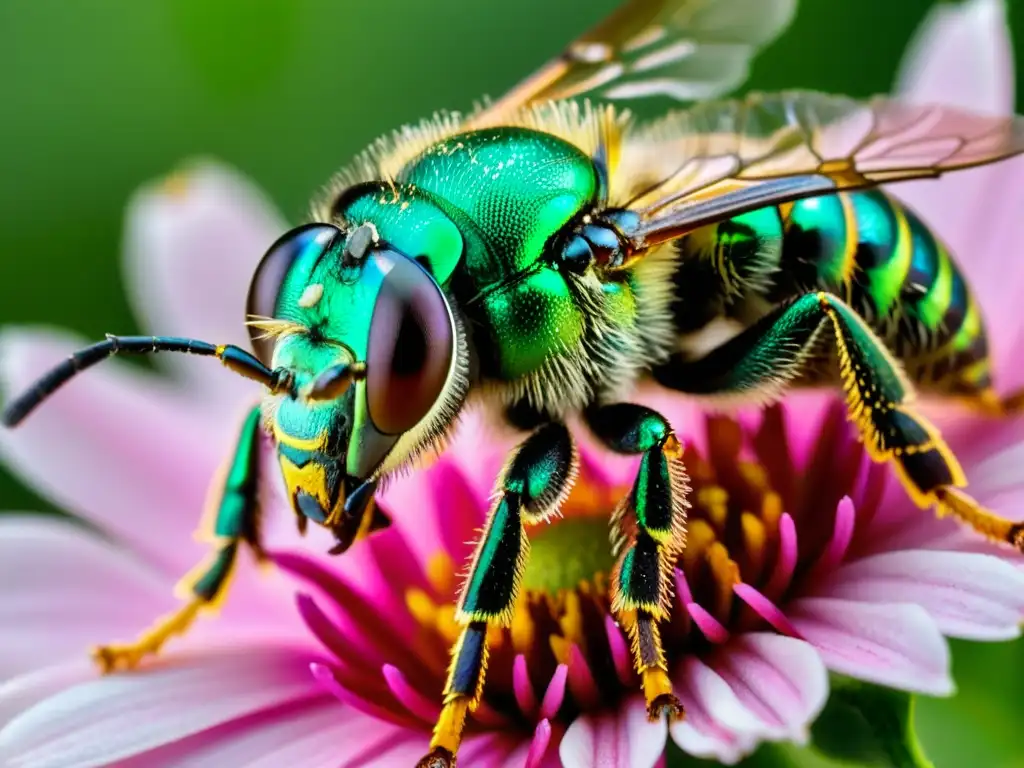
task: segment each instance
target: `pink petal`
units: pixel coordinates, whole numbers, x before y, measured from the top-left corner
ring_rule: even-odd
[[[41,669],[8,680],[0,685],[0,732],[9,721],[22,712],[29,709],[38,703],[65,689],[96,677],[96,667],[83,653],[76,658],[59,662]]]
[[[787,606],[787,614],[801,636],[815,647],[830,669],[858,678],[892,687],[935,695],[949,695],[955,690],[950,675],[949,649],[936,624],[924,609],[917,605],[892,603],[866,603],[843,599],[815,597],[795,600]]]
[[[446,522],[445,514],[438,509],[438,504],[444,496],[439,491],[439,486],[433,482],[433,467],[406,473],[401,473],[389,482],[379,497],[380,504],[391,518],[394,527],[400,530],[416,553],[417,564],[421,569],[436,555],[444,551],[442,529]],[[470,535],[463,537],[469,539]]]
[[[1024,474],[1019,470],[1024,464],[1024,418],[1000,420],[997,424],[986,423],[978,424],[962,439],[956,439],[952,446],[967,468],[970,482],[969,491],[978,501],[999,514],[1018,520],[1024,518]]]
[[[771,728],[742,703],[721,675],[692,655],[686,658],[672,681],[687,711],[687,717],[682,722],[673,724],[670,729],[674,741],[687,752],[702,757],[713,757],[724,763],[733,763],[753,750],[760,739],[770,735]]]
[[[796,525],[790,513],[782,513],[779,523],[779,535],[778,556],[770,579],[764,590],[765,594],[776,598],[789,586],[798,561],[798,542]]]
[[[552,731],[551,725],[549,720],[543,719],[536,726],[533,738],[530,744],[529,752],[525,764],[526,768],[538,768],[541,764],[550,743]]]
[[[723,625],[706,610],[695,602],[691,602],[686,605],[687,611],[694,622],[700,630],[710,642],[718,644],[726,642],[730,636],[727,628]]]
[[[538,707],[538,701],[530,677],[526,657],[522,654],[517,654],[513,663],[513,691],[517,704],[525,716],[532,718]]]
[[[227,454],[243,415],[238,407],[225,413],[219,422],[200,417],[190,400],[173,394],[171,388],[153,375],[141,373],[115,360],[94,368],[67,385],[15,430],[0,430],[0,453],[22,478],[59,505],[81,515],[131,545],[151,563],[178,577],[205,553],[192,535],[200,522],[209,483]],[[86,342],[37,330],[5,330],[0,337],[0,378],[5,397],[23,391],[44,371]]]
[[[919,550],[883,553],[851,562],[837,572],[827,587],[820,591],[820,595],[864,602],[891,602],[914,603],[924,608],[936,623],[943,634],[978,640],[1002,640],[1017,637],[1020,633],[1019,625],[1024,615],[1024,574],[1003,560],[979,554]]]
[[[905,52],[897,80],[896,90],[901,96],[919,103],[947,104],[985,113],[1010,114],[1014,108],[1013,51],[1008,33],[1005,3],[1001,0],[969,0],[959,5],[935,5],[925,18]]]
[[[596,707],[600,700],[600,694],[588,662],[578,645],[574,643],[570,647],[570,655],[568,667],[568,686],[574,699],[581,708],[590,709]]]
[[[383,755],[392,747],[420,736],[340,705],[334,698],[325,697],[276,709],[208,730],[163,748],[148,752],[118,764],[120,768],[152,768],[188,765],[241,766],[248,768],[336,768],[343,757],[361,754]]]
[[[431,469],[429,482],[434,486],[432,495],[443,502],[443,512],[434,516],[439,523],[443,548],[457,567],[469,562],[472,555],[478,530],[485,521],[489,504],[476,494],[464,474],[454,462],[443,459]],[[420,517],[425,514],[421,504],[406,513]],[[413,526],[411,539],[417,539]]]
[[[410,713],[424,721],[428,726],[432,726],[436,721],[441,711],[441,706],[439,702],[426,696],[411,685],[401,670],[391,664],[386,664],[381,668],[389,689],[394,696]]]
[[[655,765],[665,748],[666,725],[663,720],[653,723],[648,722],[643,698],[633,697],[615,711],[580,716],[571,724],[562,740],[559,751],[563,765],[575,768],[649,768]]]
[[[927,16],[906,51],[897,80],[896,90],[900,98],[922,104],[942,104],[985,113],[1008,114],[1013,112],[1014,97],[1012,45],[1009,40],[1004,3],[1000,0],[972,0],[961,5],[936,5]],[[949,178],[893,184],[891,191],[932,225],[968,269],[981,257],[991,263],[1002,260],[990,253],[979,253],[980,217],[1002,192],[1002,185],[998,184],[999,168],[987,166],[960,172]]]
[[[125,269],[130,297],[142,324],[154,333],[195,337],[215,343],[249,344],[249,337],[245,327],[246,298],[252,275],[265,251],[288,227],[267,198],[240,174],[225,166],[207,161],[194,163],[170,178],[143,187],[129,204],[125,228]],[[247,397],[252,387],[226,371],[178,355],[160,358],[195,384],[208,401],[230,406]]]
[[[1024,282],[1024,266],[1003,257],[1021,239],[1016,214],[1024,203],[1023,160],[1015,159],[962,172],[936,181],[921,181],[894,185],[890,190],[924,217],[949,246],[977,295],[985,297],[982,308],[987,327],[994,330],[989,349],[995,363],[997,388],[1004,394],[1024,384],[1024,371],[1016,364],[1024,337],[1016,322],[1018,297]],[[908,53],[900,79],[900,96],[918,102],[937,102],[1000,115],[1014,112],[1014,73],[1012,47],[1006,16],[1006,4],[1001,0],[973,0],[958,6],[935,6]]]
[[[403,714],[399,715],[391,710],[386,706],[377,702],[379,695],[369,698],[343,685],[338,678],[334,669],[326,664],[315,662],[308,665],[313,679],[319,687],[335,696],[338,700],[352,708],[357,710],[372,718],[413,727],[418,724],[415,718]]]
[[[800,636],[784,613],[775,603],[749,584],[740,583],[734,585],[733,592],[763,619],[782,634],[794,637]]]
[[[458,759],[458,765],[498,767],[507,764],[509,757],[523,742],[522,738],[512,734],[492,731],[482,733],[464,740],[459,750]],[[415,762],[409,762],[408,766],[414,766]],[[519,766],[524,765],[521,759]]]
[[[9,723],[0,734],[0,761],[9,766],[74,764],[83,767],[104,765],[169,743],[201,731],[273,707],[320,695],[309,677],[310,655],[290,647],[237,646],[217,652],[200,653],[155,665],[137,673],[107,676],[66,689],[28,709]]]
[[[801,640],[768,633],[748,633],[737,637],[709,659],[710,666],[729,686],[742,706],[772,728],[772,738],[783,738],[804,743],[807,739],[809,725],[824,706],[829,688],[827,670],[819,655],[811,645]]]
[[[856,514],[854,504],[848,496],[844,496],[840,501],[836,509],[833,533],[828,546],[815,565],[816,574],[833,569],[842,562],[853,536]]]
[[[559,664],[552,676],[541,702],[540,709],[540,718],[549,719],[555,716],[563,703],[566,687],[568,671],[568,666],[564,664]]]
[[[137,557],[64,519],[6,514],[0,517],[0,584],[10,585],[0,601],[0,681],[68,656],[86,659],[91,646],[120,637],[134,635],[159,615],[174,608],[176,604],[167,578]]]
[[[482,506],[486,509],[497,478],[506,459],[522,439],[523,435],[510,429],[495,420],[491,414],[480,405],[468,406],[460,417],[445,454],[455,461],[464,474],[472,490],[482,502]]]
[[[630,685],[636,680],[636,676],[627,643],[619,626],[610,615],[605,615],[605,628],[611,656],[618,678],[623,685]],[[682,572],[677,569],[677,574]]]

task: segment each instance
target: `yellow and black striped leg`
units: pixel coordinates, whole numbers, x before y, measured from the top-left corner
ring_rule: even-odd
[[[586,414],[587,423],[598,438],[615,452],[641,456],[640,468],[632,489],[613,514],[612,542],[618,560],[612,578],[612,610],[630,638],[635,666],[641,678],[649,718],[655,720],[665,715],[671,720],[682,717],[684,708],[673,693],[661,640],[659,625],[670,617],[674,565],[685,544],[687,477],[681,461],[682,447],[664,417],[645,407],[629,404],[617,404],[589,409]]]
[[[260,411],[256,406],[246,418],[215,509],[212,530],[215,549],[209,558],[184,577],[178,588],[188,602],[177,611],[159,620],[132,643],[104,645],[94,649],[94,658],[104,672],[134,668],[146,656],[156,654],[171,636],[185,633],[200,611],[216,607],[224,597],[240,544],[245,541],[262,557],[258,539],[258,488]]]
[[[429,754],[418,763],[418,768],[450,768],[455,765],[467,714],[477,706],[483,691],[487,662],[486,634],[489,625],[509,626],[529,546],[523,525],[542,521],[555,512],[567,494],[575,477],[576,457],[570,435],[563,424],[549,423],[536,430],[517,450],[499,479],[497,499],[492,507],[457,606],[456,619],[464,628],[454,647],[443,696],[443,708],[434,729]]]
[[[717,396],[739,395],[761,399],[779,394],[786,384],[800,375],[806,358],[815,351],[819,339],[830,338],[838,354],[841,376],[852,420],[858,427],[872,459],[891,462],[909,495],[922,509],[933,505],[939,514],[950,513],[982,535],[1024,551],[1024,527],[990,512],[962,490],[967,484],[962,468],[936,428],[913,407],[914,391],[890,353],[855,311],[836,296],[813,292],[778,310],[695,362],[674,358],[653,372],[660,384],[685,392]]]

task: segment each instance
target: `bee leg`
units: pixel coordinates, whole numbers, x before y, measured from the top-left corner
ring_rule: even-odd
[[[605,445],[616,452],[641,456],[639,471],[631,491],[613,513],[612,545],[617,561],[611,581],[613,613],[624,627],[630,639],[635,666],[641,678],[649,718],[654,721],[666,714],[671,721],[683,717],[683,706],[673,692],[658,625],[670,617],[674,565],[685,544],[687,477],[681,461],[682,446],[665,418],[651,409],[634,404],[614,404],[589,409],[585,415],[588,426]]]
[[[483,690],[487,661],[487,630],[489,626],[508,626],[511,621],[529,546],[523,526],[543,521],[555,513],[571,487],[577,470],[577,456],[568,430],[561,423],[548,423],[534,431],[516,450],[499,478],[497,494],[460,595],[455,618],[464,628],[454,646],[443,696],[443,708],[434,729],[429,752],[418,764],[418,768],[449,768],[455,765],[455,756],[462,738],[466,717],[479,703]]]
[[[258,518],[257,479],[259,463],[260,410],[255,406],[246,418],[216,506],[210,509],[213,515],[212,538],[215,549],[208,558],[182,579],[177,589],[189,601],[177,611],[160,619],[133,642],[100,646],[93,651],[93,657],[104,672],[135,668],[145,656],[156,654],[171,636],[185,633],[200,611],[215,608],[225,596],[239,545],[243,541],[253,547],[258,557],[263,557],[258,541]]]
[[[780,308],[694,362],[675,357],[652,372],[660,384],[684,392],[728,399],[739,396],[758,403],[778,398],[788,383],[800,377],[805,361],[816,352],[820,341],[830,338],[839,360],[841,379],[852,421],[857,425],[869,453],[876,462],[890,461],[909,495],[921,508],[934,507],[940,515],[950,513],[982,535],[1024,551],[1024,526],[993,514],[962,490],[967,483],[963,470],[936,427],[913,407],[914,390],[885,346],[851,307],[834,295],[820,292],[806,294],[793,303]]]

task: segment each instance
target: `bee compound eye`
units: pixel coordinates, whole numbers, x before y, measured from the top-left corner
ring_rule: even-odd
[[[268,250],[260,262],[251,280],[246,307],[247,315],[268,318],[276,317],[276,311],[283,284],[292,267],[300,257],[311,249],[321,252],[328,248],[340,231],[334,226],[323,224],[309,224],[291,230],[278,239]],[[262,338],[260,329],[249,326],[250,342],[261,361],[269,365],[273,349],[272,343]]]
[[[386,435],[395,435],[407,431],[425,417],[442,393],[452,361],[455,343],[451,310],[439,286],[424,268],[409,258],[390,251],[379,251],[372,256],[384,275],[371,319],[368,348],[366,386],[369,415],[377,430]]]

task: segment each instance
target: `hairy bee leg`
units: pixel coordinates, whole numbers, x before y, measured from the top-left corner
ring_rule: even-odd
[[[449,768],[457,763],[455,758],[463,733],[466,715],[477,706],[483,691],[487,662],[487,625],[510,625],[529,546],[523,525],[542,521],[555,513],[571,487],[577,468],[575,450],[568,430],[561,423],[549,423],[536,430],[518,447],[498,481],[498,496],[490,511],[484,532],[478,544],[458,602],[456,619],[464,628],[453,649],[443,696],[443,708],[434,729],[429,752],[418,764],[418,768]]]
[[[641,456],[640,468],[631,491],[614,512],[612,539],[617,561],[612,578],[612,611],[624,627],[630,639],[635,666],[641,678],[649,718],[655,720],[665,715],[671,720],[683,717],[683,706],[672,691],[658,625],[670,617],[673,571],[678,557],[685,545],[687,478],[681,461],[682,447],[665,418],[647,407],[629,404],[614,404],[587,410],[586,417],[589,427],[602,442],[616,452]]]
[[[833,294],[818,292],[804,295],[795,302],[779,309],[694,362],[674,358],[654,371],[654,378],[663,385],[684,392],[726,398],[739,395],[763,400],[777,396],[787,383],[797,377],[822,336],[830,337],[839,358],[841,378],[852,420],[856,423],[872,459],[891,462],[908,494],[921,508],[934,507],[940,515],[950,513],[982,535],[1024,551],[1024,528],[983,508],[962,489],[967,483],[961,466],[935,427],[913,407],[914,390],[887,349],[854,310]]]
[[[213,510],[212,536],[216,547],[209,557],[181,580],[177,590],[187,595],[188,602],[177,611],[160,619],[132,643],[104,645],[93,650],[93,657],[104,672],[134,668],[146,656],[156,654],[171,636],[185,633],[200,611],[214,608],[224,599],[240,543],[244,541],[253,547],[258,556],[263,556],[258,541],[258,496],[260,410],[255,406],[245,420],[216,506]]]

